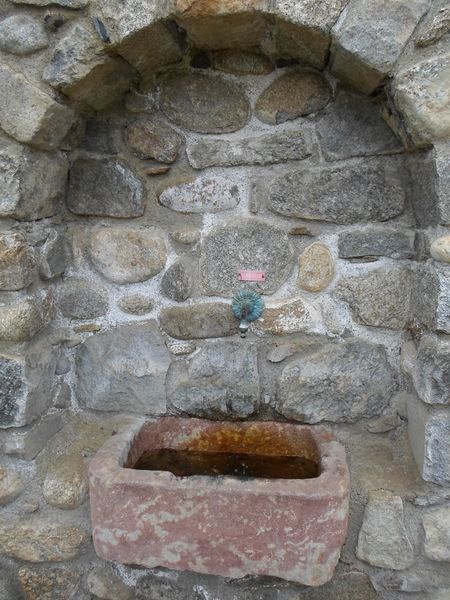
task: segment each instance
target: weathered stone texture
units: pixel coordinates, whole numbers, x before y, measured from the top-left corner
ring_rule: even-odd
[[[424,545],[424,550],[425,554],[429,559],[439,561],[450,561],[450,506],[446,505],[426,512],[423,518],[423,526],[425,534]]]
[[[160,316],[160,321],[162,329],[172,337],[179,339],[194,339],[224,337],[235,334],[238,329],[238,324],[232,313],[230,304],[218,303],[209,303],[195,304],[187,306],[172,307],[162,309]]]
[[[140,294],[133,294],[120,299],[118,303],[119,308],[124,312],[131,314],[138,315],[143,315],[149,313],[153,308],[153,303],[152,299]]]
[[[179,125],[200,133],[221,133],[232,132],[242,128],[248,121],[250,114],[250,107],[247,99],[238,87],[220,78],[197,74],[169,73],[162,78],[160,83],[161,93],[161,107],[166,116]]]
[[[194,228],[188,227],[182,227],[184,228],[177,229],[170,234],[171,239],[177,243],[185,245],[191,245],[197,243],[200,239],[200,234],[199,230]]]
[[[76,557],[88,543],[88,533],[76,525],[60,525],[46,519],[38,517],[12,524],[3,520],[0,524],[0,548],[6,556],[33,563],[66,561]]]
[[[130,66],[121,59],[113,59],[109,57],[99,36],[90,24],[76,22],[71,25],[56,46],[50,63],[44,71],[42,80],[61,90],[67,95],[81,102],[86,103],[96,110],[102,110],[118,100],[130,87],[134,72]]]
[[[74,122],[75,118],[74,112],[68,107],[56,101],[50,96],[37,87],[21,74],[10,69],[10,68],[3,64],[0,68],[0,126],[7,134],[20,141],[44,150],[49,150],[57,148]]]
[[[20,4],[40,6],[47,6],[53,4],[64,8],[75,9],[79,9],[83,8],[88,5],[90,0],[12,0],[16,4]]]
[[[172,364],[169,370],[167,383],[168,389],[168,399],[172,407],[183,413],[200,417],[217,419],[224,418],[245,418],[254,413],[259,401],[259,380],[257,366],[257,346],[234,341],[219,342],[210,342],[197,354],[188,363],[177,361]]]
[[[144,187],[141,181],[124,161],[110,158],[100,158],[92,156],[79,156],[72,162],[69,177],[69,183],[66,200],[69,209],[75,214],[91,216],[107,216],[121,218],[138,217],[144,214]]]
[[[333,258],[327,246],[319,242],[315,242],[306,248],[300,258],[300,266],[298,282],[299,287],[310,292],[320,292],[330,285],[335,275],[335,266]]]
[[[160,162],[167,163],[172,163],[177,159],[178,153],[183,142],[183,138],[180,134],[160,120],[152,119],[139,119],[128,126],[125,131],[125,139],[129,150],[141,159],[154,159]]]
[[[329,50],[330,38],[325,26],[310,26],[304,25],[307,10],[313,6],[311,3],[297,3],[298,11],[298,16],[295,20],[300,22],[295,24],[281,19],[277,19],[274,25],[274,30],[273,34],[277,49],[277,53],[281,58],[292,59],[296,59],[301,64],[306,64],[321,70],[325,68],[328,57]],[[322,7],[316,4],[319,12]],[[283,5],[278,4],[278,7],[283,7]],[[326,8],[330,8],[330,2]],[[333,3],[335,7],[339,3]],[[344,0],[343,5],[348,0]],[[283,3],[285,7],[287,3]]]
[[[433,57],[419,62],[415,65],[396,75],[393,84],[393,91],[395,100],[415,143],[420,146],[426,146],[436,140],[446,139],[450,134],[450,54]]]
[[[46,568],[42,570],[32,569],[28,567],[21,567],[18,572],[18,576],[22,590],[25,595],[26,600],[74,600],[79,591],[80,579],[80,574],[76,571],[70,570],[66,568]]]
[[[207,167],[218,166],[262,165],[279,163],[292,160],[301,160],[307,158],[312,153],[309,149],[308,139],[303,132],[287,132],[280,134],[270,134],[234,141],[231,145],[229,140],[207,139],[191,142],[186,150],[191,165],[197,169],[202,169]]]
[[[359,534],[356,552],[358,558],[375,566],[387,569],[401,570],[409,567],[414,561],[414,551],[406,529],[403,508],[403,503],[401,497],[384,490],[369,493],[369,500],[365,510],[363,523]]]
[[[402,329],[410,319],[410,303],[412,275],[409,269],[404,267],[393,267],[374,270],[362,275],[343,277],[339,280],[335,295],[349,303],[356,320],[362,324],[374,327],[383,327],[393,329]]]
[[[5,290],[18,290],[28,286],[33,280],[35,262],[34,253],[28,245],[24,235],[18,232],[8,231],[0,234],[0,289]]]
[[[382,228],[366,228],[343,232],[339,234],[338,243],[339,258],[356,258],[385,256],[397,259],[405,259],[412,258],[415,254],[414,242],[415,236],[414,231]]]
[[[432,45],[439,41],[442,37],[450,32],[450,7],[446,6],[442,2],[442,6],[432,20],[422,28],[418,36],[416,37],[415,42],[416,46],[421,47]]]
[[[112,570],[105,565],[98,565],[91,570],[87,578],[87,587],[90,593],[96,598],[100,600],[130,600],[132,597],[132,590],[122,582],[122,580],[113,573]]]
[[[240,195],[238,186],[230,180],[223,178],[199,177],[193,181],[189,181],[178,184],[170,185],[163,190],[159,196],[159,203],[172,210],[183,213],[192,213],[196,214],[209,213],[215,213],[236,208],[240,201]]]
[[[399,141],[383,119],[377,106],[366,97],[350,92],[340,90],[335,101],[327,107],[318,124],[318,132],[324,157],[329,161],[355,156],[365,156],[391,153],[400,151],[402,147]]]
[[[433,241],[430,247],[430,252],[433,258],[436,260],[447,263],[450,263],[450,235],[446,235],[439,238]]]
[[[42,414],[51,406],[53,379],[57,358],[57,350],[49,345],[43,340],[38,339],[31,344],[24,355],[18,355],[2,353],[0,357],[0,373],[2,384],[0,392],[0,428],[16,427],[26,425]]]
[[[414,212],[419,226],[425,227],[438,224],[450,225],[450,152],[447,143],[437,143],[431,151],[417,153],[410,158],[410,173],[412,184],[411,196]]]
[[[428,264],[419,269],[415,274],[411,298],[411,317],[420,325],[439,332],[450,333],[450,272],[446,266],[441,266],[438,262],[433,265]]]
[[[81,505],[87,497],[88,487],[87,468],[84,460],[82,456],[76,454],[70,455],[70,454],[57,458],[47,471],[43,485],[43,495],[46,502],[53,506],[63,509],[74,509]]]
[[[375,0],[368,5],[364,0],[352,0],[333,30],[332,71],[338,78],[368,94],[374,90],[392,70],[403,49],[419,21],[430,5],[430,0],[411,0],[386,3],[382,0]]]
[[[65,232],[52,229],[49,231],[48,236],[41,249],[40,255],[39,274],[43,280],[48,280],[53,279],[63,274],[67,266],[70,259],[70,251],[66,239]]]
[[[73,278],[67,278],[58,288],[57,301],[59,309],[64,316],[70,319],[93,319],[105,315],[108,310],[109,304],[107,291],[104,287],[85,280]]]
[[[362,221],[385,221],[402,213],[404,208],[405,194],[402,178],[402,170],[392,159],[388,161],[379,159],[345,167],[339,166],[327,167],[320,170],[306,169],[288,172],[274,179],[269,190],[269,208],[274,212],[287,216],[313,220],[331,221],[340,224],[350,224]]]
[[[48,413],[45,417],[26,428],[8,432],[1,448],[3,453],[23,460],[31,461],[43,450],[49,439],[59,431],[63,426],[63,421],[60,413]]]
[[[0,304],[0,340],[5,341],[17,342],[28,341],[46,325],[50,322],[53,315],[53,299],[50,293],[46,294],[43,292],[27,298],[10,304]]]
[[[40,219],[52,216],[57,212],[57,203],[64,190],[68,168],[66,159],[59,153],[46,153],[24,147],[10,140],[2,139],[0,151],[0,217],[11,217],[26,221]]]
[[[327,81],[317,72],[305,70],[285,74],[271,84],[261,95],[256,103],[255,112],[258,119],[265,123],[274,125],[319,111],[325,107],[331,98],[331,88]]]
[[[154,321],[148,321],[119,326],[104,333],[97,334],[89,338],[79,347],[76,360],[77,370],[77,398],[84,406],[97,410],[132,412],[142,414],[158,415],[165,412],[165,391],[164,386],[166,373],[170,363],[170,356]]]
[[[156,275],[164,268],[166,260],[166,246],[161,230],[154,228],[142,230],[130,227],[112,227],[96,229],[92,232],[89,249],[90,258],[94,266],[107,280],[120,284],[132,283],[144,281]]]
[[[16,471],[6,468],[0,467],[0,508],[14,501],[23,491],[25,486],[20,475]]]
[[[238,75],[262,75],[270,73],[274,70],[274,63],[266,56],[257,52],[245,50],[229,49],[217,51],[212,54],[212,65],[214,69]]]
[[[432,409],[415,396],[408,396],[408,431],[411,447],[421,475],[424,480],[446,486],[450,485],[450,416],[448,411]]]
[[[322,421],[341,422],[353,422],[361,418],[367,418],[379,415],[388,403],[395,389],[394,377],[383,348],[356,339],[340,344],[327,344],[291,362],[284,368],[278,383],[278,411],[286,417],[308,423],[317,423]]]
[[[242,284],[238,281],[237,274],[240,269],[261,270],[266,271],[266,278],[264,282],[257,284],[256,289],[263,293],[269,294],[275,292],[288,277],[292,269],[293,251],[287,235],[284,231],[263,221],[249,218],[240,218],[215,228],[203,239],[201,252],[200,269],[204,291],[210,295],[229,295],[241,288]]]
[[[442,339],[428,335],[421,337],[417,353],[417,358],[411,370],[411,373],[415,386],[417,392],[423,401],[429,404],[450,404],[450,340]]]
[[[194,283],[192,266],[190,261],[185,257],[180,257],[166,272],[161,281],[161,292],[168,298],[178,302],[182,302],[188,299],[192,293]]]
[[[23,14],[21,15],[13,15],[4,19],[0,23],[0,50],[21,56],[30,54],[48,47],[48,37],[43,22],[28,15]]]
[[[294,299],[286,299],[275,301],[267,302],[262,315],[260,319],[251,324],[251,328],[253,332],[257,333],[276,335],[285,335],[308,330],[312,326],[313,318],[310,311],[301,297]]]

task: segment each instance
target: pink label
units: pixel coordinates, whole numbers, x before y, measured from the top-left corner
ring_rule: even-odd
[[[252,281],[256,282],[265,281],[265,272],[263,271],[239,270],[239,280],[242,281]]]

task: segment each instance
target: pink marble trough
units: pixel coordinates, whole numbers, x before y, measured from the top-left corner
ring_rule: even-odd
[[[344,449],[326,428],[271,422],[226,423],[186,418],[165,417],[154,421],[136,420],[134,424],[114,435],[99,451],[90,463],[90,496],[94,542],[97,554],[103,559],[151,568],[158,566],[238,578],[248,575],[269,575],[317,587],[331,580],[346,535],[348,519],[349,476]],[[146,471],[132,468],[145,451],[160,449],[211,452],[232,452],[266,456],[301,456],[318,462],[319,476],[310,479],[246,478],[201,475],[178,477],[168,471]]]

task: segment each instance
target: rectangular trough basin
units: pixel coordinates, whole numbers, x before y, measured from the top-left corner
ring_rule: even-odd
[[[326,428],[274,422],[227,423],[187,418],[166,417],[152,421],[138,420],[112,437],[99,451],[90,464],[90,496],[94,544],[98,555],[106,560],[152,568],[157,566],[237,578],[249,575],[269,575],[312,586],[322,585],[331,579],[346,535],[348,520],[349,478],[344,449]]]

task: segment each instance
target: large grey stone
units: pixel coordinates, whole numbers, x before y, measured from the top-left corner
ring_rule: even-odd
[[[20,15],[13,15],[4,19],[0,23],[0,49],[6,52],[22,56],[36,52],[48,46],[48,37],[43,22],[31,16],[24,14]]]
[[[63,426],[63,420],[61,414],[57,413],[49,413],[38,421],[27,427],[14,431],[8,431],[4,440],[0,439],[0,446],[3,453],[23,460],[31,461],[41,452],[47,443]]]
[[[160,120],[147,118],[135,121],[128,126],[125,131],[125,139],[129,150],[142,159],[154,159],[160,162],[167,163],[172,163],[177,159],[178,153],[183,142],[183,137],[176,131]]]
[[[450,333],[450,271],[447,266],[443,266],[438,263],[433,264],[428,264],[417,270],[415,274],[411,297],[411,315],[419,325],[439,332]]]
[[[159,195],[159,202],[164,206],[178,212],[199,214],[206,213],[214,213],[235,208],[240,202],[239,187],[231,181],[224,178],[200,177],[192,181],[167,186]]]
[[[75,115],[72,109],[58,102],[27,79],[21,74],[12,70],[3,63],[0,67],[0,126],[6,133],[17,140],[45,150],[50,150],[58,147],[74,122]]]
[[[0,548],[6,556],[33,563],[48,562],[59,562],[75,558],[87,545],[89,537],[87,532],[76,525],[62,524],[40,517],[25,519],[15,522],[5,519],[0,522]]]
[[[118,305],[123,312],[135,315],[143,315],[148,313],[152,311],[154,305],[153,300],[145,295],[141,294],[134,294],[123,297],[119,300]]]
[[[214,69],[238,75],[262,75],[270,73],[274,70],[274,63],[265,55],[255,51],[232,49],[231,48],[214,52],[211,58]]]
[[[186,257],[182,257],[168,268],[161,281],[161,292],[168,298],[178,302],[182,302],[186,300],[191,296],[194,283],[192,266],[190,261]]]
[[[190,164],[197,169],[202,169],[207,167],[216,166],[261,165],[278,163],[293,160],[301,160],[311,155],[307,138],[303,132],[286,132],[282,133],[268,134],[234,141],[231,145],[229,140],[213,139],[206,139],[190,142],[187,149],[187,153]]]
[[[198,74],[168,73],[160,80],[160,97],[161,107],[166,116],[179,125],[193,131],[201,133],[223,133],[232,132],[242,128],[250,118],[250,106],[247,99],[239,87],[221,78]]]
[[[415,143],[419,146],[428,146],[436,140],[446,140],[450,134],[450,52],[445,55],[437,55],[421,61],[397,74],[393,82],[393,94],[397,105],[403,117]]]
[[[63,274],[68,264],[70,257],[70,251],[63,231],[51,229],[41,249],[40,258],[39,273],[42,279],[49,280]]]
[[[164,384],[167,370],[170,363],[170,357],[155,321],[148,321],[119,326],[106,332],[97,334],[89,338],[79,347],[76,358],[77,374],[77,397],[82,405],[95,410],[132,412],[141,414],[158,415],[164,413],[166,405]]]
[[[175,361],[170,367],[167,381],[168,399],[172,407],[183,413],[195,416],[218,419],[223,418],[245,418],[253,414],[257,407],[260,395],[257,362],[257,348],[255,344],[243,343],[239,341],[208,342],[190,361]]]
[[[388,403],[395,389],[395,381],[383,347],[371,344],[357,339],[338,344],[327,344],[292,361],[283,370],[278,382],[278,410],[285,417],[308,423],[317,423],[322,421],[341,422],[353,422],[363,418],[369,418],[379,415]]]
[[[120,159],[106,158],[100,158],[92,156],[79,156],[72,162],[69,177],[69,183],[66,200],[69,209],[75,214],[93,216],[107,216],[119,218],[126,218],[142,216],[144,212],[144,187],[141,181],[126,163]]]
[[[138,229],[130,227],[112,227],[96,229],[92,232],[89,249],[90,258],[95,268],[109,281],[120,284],[140,282],[147,280],[159,273],[164,268],[166,261],[166,245],[161,231],[155,228],[145,229]]]
[[[53,298],[51,293],[39,292],[38,294],[21,299],[16,302],[5,304],[0,302],[0,340],[12,342],[21,342],[29,340],[52,320],[53,312]]]
[[[417,357],[411,373],[417,393],[423,401],[429,404],[450,404],[450,339],[441,339],[437,337],[429,335],[423,335],[420,341],[417,353]]]
[[[367,228],[348,231],[345,231],[339,234],[338,242],[339,258],[358,258],[370,256],[385,256],[397,259],[405,259],[412,258],[415,254],[414,242],[415,236],[414,231],[383,228]]]
[[[374,270],[362,275],[342,277],[339,281],[336,290],[336,296],[348,302],[356,320],[365,325],[376,327],[383,327],[391,329],[401,329],[410,321],[410,303],[412,275],[409,269],[404,267],[392,267]]]
[[[28,245],[24,235],[18,232],[9,231],[0,233],[0,290],[18,290],[23,288],[29,286],[33,279],[35,263],[34,251]]]
[[[433,509],[426,512],[423,518],[423,526],[425,535],[424,544],[424,550],[425,554],[429,559],[439,561],[450,561],[450,505],[444,505],[444,506]]]
[[[56,364],[58,356],[57,349],[44,341],[39,339],[30,344],[25,353],[17,354],[3,352],[0,356],[0,373],[2,384],[0,390],[0,428],[20,427],[28,424],[46,411],[52,405],[52,392]]]
[[[12,217],[19,220],[35,220],[53,216],[57,211],[59,199],[63,192],[67,178],[68,166],[67,161],[61,153],[46,153],[24,147],[13,141],[2,138],[0,146],[0,217]]]
[[[205,293],[209,295],[223,295],[228,296],[242,287],[242,283],[238,281],[238,273],[240,269],[261,270],[266,272],[265,281],[254,285],[257,290],[266,294],[270,294],[276,291],[288,277],[293,267],[293,251],[286,232],[261,220],[249,218],[239,218],[217,227],[210,232],[204,239],[202,243],[200,263],[200,270]]]
[[[430,6],[430,0],[402,0],[387,3],[382,0],[374,0],[369,4],[363,0],[351,0],[333,30],[332,71],[338,78],[368,94],[374,90],[392,70],[403,49],[421,18]]]
[[[450,225],[450,151],[446,143],[435,144],[433,149],[426,152],[416,153],[409,158],[409,162],[411,177],[411,196],[414,213],[419,226],[425,227],[438,224]]]
[[[383,119],[377,106],[367,98],[361,95],[346,91],[340,91],[334,103],[328,106],[318,124],[318,132],[322,150],[326,160],[337,160],[348,157],[387,154],[399,151],[403,148],[399,141]]]
[[[350,224],[362,221],[385,221],[402,213],[404,208],[405,194],[403,186],[401,165],[392,159],[374,159],[351,165],[298,170],[288,172],[275,178],[269,188],[269,209],[282,215],[311,220],[329,221],[340,224]]]
[[[216,302],[214,303],[205,303],[165,308],[161,310],[160,319],[161,327],[169,336],[179,339],[191,339],[214,338],[223,337],[235,334],[239,325],[233,316],[230,304]]]
[[[414,551],[406,529],[403,508],[402,498],[386,490],[370,491],[368,503],[365,508],[364,519],[359,534],[356,554],[359,559],[381,568],[399,570],[407,569],[414,561]]]
[[[100,37],[90,23],[74,22],[68,29],[56,45],[51,61],[44,71],[43,80],[81,103],[85,103],[96,110],[103,110],[120,99],[128,91],[135,73],[128,63],[119,58],[113,58],[109,56]]]
[[[107,291],[104,287],[85,280],[73,278],[67,278],[58,288],[57,300],[59,309],[64,316],[70,319],[93,319],[105,315],[109,307],[108,295]]]
[[[408,432],[410,444],[421,475],[424,480],[445,486],[450,486],[450,411],[443,409],[435,409],[421,402],[419,398],[411,395],[408,399]]]
[[[255,111],[257,118],[265,123],[274,125],[319,111],[325,107],[331,98],[331,88],[328,82],[320,73],[310,70],[302,70],[297,72],[291,72],[283,75],[272,83],[261,95],[256,102]]]

